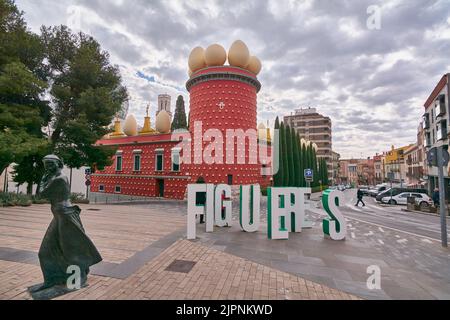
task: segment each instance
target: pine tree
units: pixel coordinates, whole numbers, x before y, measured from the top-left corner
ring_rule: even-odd
[[[176,102],[176,106],[174,116],[172,123],[171,130],[173,131],[177,129],[187,129],[187,123],[185,109],[184,100],[182,95],[179,95]]]
[[[274,127],[275,133],[278,137],[278,169],[277,173],[273,176],[274,182],[274,186],[282,186],[283,180],[283,165],[281,148],[282,142],[281,144],[280,128],[280,124],[278,116],[275,121],[275,123]],[[273,159],[275,159],[275,157],[273,154]]]

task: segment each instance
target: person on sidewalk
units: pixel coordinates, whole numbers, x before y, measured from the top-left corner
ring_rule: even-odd
[[[357,206],[358,206],[360,202],[364,205],[363,206],[364,208],[365,204],[363,201],[363,191],[362,193],[361,189],[358,188],[357,194],[357,198],[358,200],[356,204],[354,205]]]
[[[435,188],[432,195],[432,199],[435,207],[437,208],[438,207],[440,203],[439,196],[439,189],[437,188]]]

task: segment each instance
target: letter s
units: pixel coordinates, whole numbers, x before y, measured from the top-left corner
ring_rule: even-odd
[[[323,207],[330,217],[323,220],[323,232],[333,240],[341,240],[345,239],[347,230],[346,221],[343,215],[339,209],[339,203],[341,202],[343,193],[341,191],[329,189],[323,192],[322,201]]]

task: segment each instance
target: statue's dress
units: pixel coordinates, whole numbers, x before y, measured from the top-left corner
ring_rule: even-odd
[[[44,278],[44,285],[51,286],[58,284],[66,284],[67,277],[74,273],[67,273],[67,268],[72,265],[79,266],[81,273],[81,281],[84,283],[89,272],[89,267],[103,260],[94,244],[85,233],[80,217],[81,209],[77,206],[72,205],[70,201],[70,195],[69,184],[66,176],[59,174],[46,183],[41,183],[41,196],[48,198],[51,202],[51,210],[53,214],[53,218],[46,232],[39,251],[39,259]]]

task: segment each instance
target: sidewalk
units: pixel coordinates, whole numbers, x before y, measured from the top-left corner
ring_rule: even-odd
[[[152,209],[129,206],[82,205],[82,219],[88,234],[96,245],[105,260],[93,267],[88,282],[89,286],[56,299],[256,299],[359,299],[355,296],[329,287],[220,250],[207,242],[185,240],[185,208],[161,204],[157,206],[151,205]],[[49,205],[38,205],[26,208],[0,208],[0,240],[2,244],[0,248],[0,299],[32,299],[25,289],[29,286],[43,281],[37,256],[39,246],[51,217]]]

